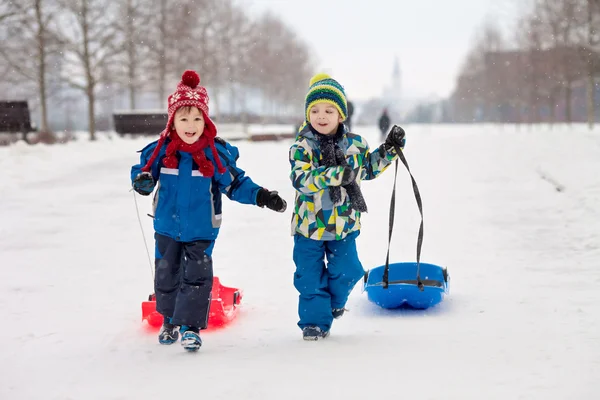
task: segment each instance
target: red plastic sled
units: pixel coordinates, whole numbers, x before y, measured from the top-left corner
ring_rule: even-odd
[[[209,313],[208,325],[207,330],[219,328],[225,326],[236,317],[238,308],[242,298],[242,292],[240,289],[227,287],[222,285],[218,277],[213,277],[213,282],[212,295]],[[151,327],[158,327],[162,326],[163,320],[163,316],[156,311],[155,294],[150,294],[148,301],[142,302],[142,320],[147,322]]]

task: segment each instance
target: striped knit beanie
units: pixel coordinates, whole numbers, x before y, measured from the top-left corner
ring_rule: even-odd
[[[328,75],[323,73],[320,73],[312,77],[309,84],[309,89],[305,101],[305,117],[307,122],[310,120],[309,111],[317,102],[326,102],[336,107],[343,121],[347,119],[347,102],[344,88],[335,80]]]

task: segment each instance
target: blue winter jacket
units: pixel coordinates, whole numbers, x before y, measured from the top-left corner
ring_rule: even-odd
[[[215,175],[211,178],[202,176],[190,153],[178,151],[179,164],[177,169],[165,168],[163,161],[169,140],[167,140],[153,163],[150,171],[158,187],[155,193],[153,202],[154,214],[154,228],[156,232],[182,242],[190,242],[198,240],[213,240],[217,238],[221,222],[222,204],[220,195],[224,194],[231,199],[243,204],[255,204],[258,191],[261,187],[253,182],[236,164],[239,154],[238,149],[228,143],[224,145],[216,141],[215,145],[226,172],[222,174],[218,172],[215,165]],[[131,170],[132,182],[150,158],[157,144],[156,140],[141,150],[140,164],[134,165]],[[212,152],[208,148],[204,150],[206,157],[214,163]]]

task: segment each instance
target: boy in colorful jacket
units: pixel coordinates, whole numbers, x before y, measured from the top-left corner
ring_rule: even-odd
[[[240,203],[267,207],[278,212],[284,212],[287,204],[276,192],[267,190],[254,183],[236,164],[239,155],[237,149],[216,136],[218,131],[209,117],[208,104],[209,100],[205,87],[199,86],[200,78],[196,72],[188,70],[184,72],[176,91],[168,97],[168,122],[159,139],[142,149],[140,163],[131,168],[131,177],[134,190],[142,195],[149,195],[157,187],[153,203],[154,209],[155,249],[155,290],[157,311],[164,316],[164,323],[159,333],[159,343],[172,344],[181,336],[181,343],[186,350],[195,351],[202,345],[198,331],[207,327],[213,280],[212,252],[221,224],[221,194]]]
[[[395,147],[404,148],[405,134],[401,127],[394,126],[381,146],[371,153],[365,138],[347,131],[343,123],[347,116],[347,102],[343,86],[326,74],[317,74],[311,80],[305,103],[305,122],[290,150],[291,180],[296,192],[292,223],[292,233],[294,237],[293,259],[296,266],[294,284],[299,293],[299,326],[302,330],[304,340],[317,340],[328,336],[333,319],[343,315],[348,297],[353,288],[365,273],[357,253],[356,240],[360,230],[360,214],[368,210],[360,188],[361,181],[377,178],[397,157]]]

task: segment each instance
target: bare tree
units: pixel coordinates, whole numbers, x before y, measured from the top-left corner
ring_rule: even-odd
[[[119,84],[127,89],[130,109],[135,109],[137,93],[149,75],[147,57],[150,45],[149,34],[155,28],[151,25],[153,0],[118,0],[117,5],[118,9],[116,26],[119,33],[117,49],[120,53],[113,73],[117,78]]]
[[[586,102],[588,127],[592,129],[595,122],[595,110],[597,106],[594,97],[596,85],[596,77],[600,75],[600,62],[598,54],[600,53],[600,23],[600,0],[579,0],[579,6],[582,11],[582,18],[578,21],[577,34],[577,40],[581,45],[581,57],[586,68],[586,87],[587,97]]]
[[[84,94],[88,104],[87,116],[91,140],[96,139],[96,109],[103,103],[108,104],[119,93],[128,91],[130,108],[134,108],[142,88],[156,91],[162,105],[166,100],[168,88],[179,79],[184,69],[196,69],[200,73],[203,85],[209,87],[214,111],[219,114],[219,97],[228,92],[231,111],[236,111],[239,104],[244,111],[248,92],[261,93],[265,103],[263,109],[273,112],[286,112],[303,94],[306,82],[312,71],[309,53],[303,42],[276,17],[267,15],[257,20],[250,19],[243,9],[231,0],[93,0],[26,0],[30,3],[0,3],[0,54],[10,55],[11,62],[0,62],[0,85],[10,85],[14,82],[30,82],[28,86],[21,84],[22,89],[32,92],[36,74],[48,75],[48,65],[52,65],[52,73],[60,76],[58,81],[50,79],[51,84],[63,91],[62,95],[72,105],[77,102],[76,88]],[[58,52],[49,59],[40,63],[27,53],[33,49],[42,48],[36,38],[51,38]],[[49,18],[44,19],[44,11],[48,9],[43,2],[56,5],[55,22],[51,27]],[[21,26],[7,22],[17,18],[17,12],[27,11],[27,18],[20,15]],[[12,37],[24,38],[25,26],[30,30],[26,41],[13,41]],[[36,18],[49,24],[34,30]],[[44,90],[40,90],[42,99],[46,97]]]
[[[453,96],[453,102],[458,119],[470,122],[474,120],[497,121],[501,118],[497,109],[502,98],[505,83],[498,72],[503,70],[502,60],[492,56],[505,48],[504,40],[498,27],[493,21],[487,20],[476,36],[459,74],[457,88]]]
[[[199,0],[195,2],[191,0],[151,0],[149,25],[151,28],[148,33],[148,58],[150,70],[154,72],[151,76],[150,82],[152,86],[156,87],[159,104],[166,106],[167,96],[169,91],[168,86],[171,81],[175,82],[181,75],[181,69],[193,65],[188,62],[190,53],[201,52],[203,47],[201,42],[205,40],[203,36],[191,35],[192,31],[196,30],[198,25],[202,25],[202,19],[198,20],[194,17],[207,18],[205,14],[210,13],[211,7],[206,7],[205,0]],[[195,37],[197,42],[192,41]]]
[[[182,60],[188,65],[198,65],[203,84],[210,87],[211,107],[213,113],[218,119],[220,112],[220,97],[222,90],[226,88],[231,61],[231,46],[232,4],[230,0],[203,0],[203,5],[201,9],[196,11],[194,29],[189,32],[187,45],[197,50],[193,52],[188,52],[189,56],[187,60]],[[182,65],[179,69],[184,69]]]
[[[547,86],[548,75],[546,70],[544,70],[544,63],[540,56],[543,48],[541,23],[538,17],[534,14],[529,14],[522,17],[517,25],[517,29],[515,39],[518,49],[524,51],[526,59],[522,66],[521,74],[521,79],[516,80],[521,90],[522,96],[520,103],[520,122],[524,121],[523,112],[526,112],[527,122],[531,124],[539,120],[539,108],[541,104],[541,92],[542,88]]]
[[[600,0],[587,0],[586,4],[587,22],[587,39],[588,53],[595,55],[600,51],[600,29],[597,28],[600,24]],[[600,74],[600,63],[595,56],[592,61],[588,61],[587,82],[587,109],[588,125],[591,130],[593,128],[595,120],[595,111],[596,107],[595,100],[595,76]]]
[[[264,103],[263,109],[272,112],[279,112],[275,108],[279,108],[303,96],[307,81],[310,76],[312,61],[304,44],[297,37],[277,16],[266,13],[257,21],[255,33],[255,40],[250,52],[253,68],[251,74],[256,84],[262,91]]]
[[[215,62],[213,75],[216,79],[214,83],[211,80],[211,87],[215,87],[218,96],[221,88],[229,90],[229,96],[230,112],[235,113],[238,100],[238,88],[244,79],[243,75],[241,72],[245,67],[246,55],[249,49],[248,35],[251,30],[251,24],[248,18],[241,8],[237,6],[231,1],[222,1],[218,9],[218,18],[219,23],[213,28],[217,46],[213,48],[212,57]]]
[[[48,139],[53,140],[48,125],[48,87],[47,83],[48,65],[48,56],[58,51],[51,27],[56,17],[56,10],[52,6],[52,1],[34,0],[6,3],[0,17],[1,22],[0,35],[6,38],[0,45],[0,57],[4,61],[6,68],[10,69],[13,79],[7,79],[15,85],[28,87],[29,82],[35,82],[38,103],[40,110],[40,132],[46,135]],[[26,82],[24,86],[21,82]]]
[[[168,63],[167,50],[169,47],[171,40],[169,25],[169,13],[167,12],[170,0],[153,0],[153,4],[152,8],[158,11],[154,14],[155,18],[150,19],[150,24],[155,28],[149,31],[149,39],[151,43],[149,47],[149,56],[150,68],[155,71],[156,86],[159,104],[165,104],[166,100],[166,86]]]
[[[118,33],[115,49],[119,53],[116,58],[116,62],[109,65],[109,75],[116,77],[116,82],[121,89],[125,89],[128,94],[130,109],[135,109],[139,90],[143,87],[145,82],[152,81],[153,69],[149,61],[151,48],[154,44],[151,37],[152,33],[156,30],[156,26],[151,25],[156,21],[155,11],[152,7],[156,5],[156,0],[118,0],[116,5],[118,9],[117,14],[116,26]]]
[[[88,102],[88,115],[90,140],[95,140],[95,107],[97,86],[101,83],[102,74],[106,71],[107,65],[114,60],[119,51],[116,40],[118,33],[117,25],[115,21],[114,3],[109,0],[59,0],[65,12],[65,17],[70,23],[62,25],[61,37],[66,47],[66,55],[67,64],[63,72],[63,79],[73,87],[82,90],[86,95]]]
[[[540,19],[545,47],[551,49],[554,57],[553,64],[555,68],[553,72],[557,85],[549,90],[549,102],[552,108],[552,115],[555,120],[556,97],[561,91],[564,95],[565,111],[565,121],[572,122],[572,86],[574,81],[581,76],[581,71],[574,64],[577,58],[575,49],[577,45],[574,34],[579,10],[577,0],[537,0],[534,12]]]

